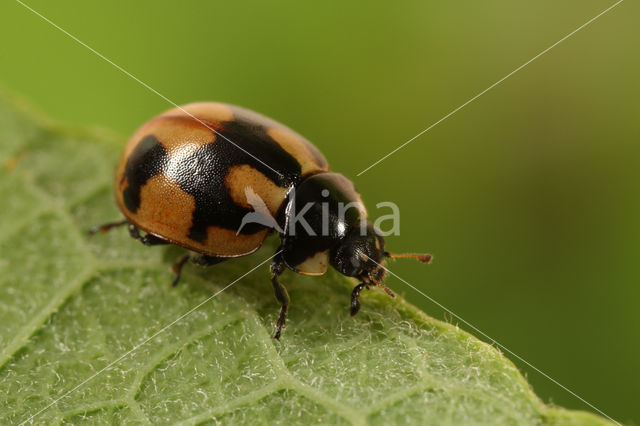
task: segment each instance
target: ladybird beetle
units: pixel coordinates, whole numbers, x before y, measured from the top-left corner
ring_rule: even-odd
[[[183,265],[188,261],[201,265],[213,265],[228,259],[251,254],[259,248],[269,233],[276,229],[280,236],[280,246],[272,261],[270,272],[275,295],[281,306],[274,336],[278,340],[285,323],[289,300],[287,291],[277,278],[288,268],[303,275],[324,275],[329,264],[346,276],[358,278],[361,282],[352,290],[350,310],[352,316],[358,312],[360,290],[378,285],[393,297],[393,293],[381,283],[385,274],[384,257],[412,257],[426,263],[432,259],[430,255],[409,254],[395,255],[384,250],[384,237],[366,218],[366,210],[352,182],[341,174],[331,172],[324,156],[307,140],[282,124],[250,110],[222,103],[201,102],[171,109],[143,124],[126,144],[115,173],[115,199],[125,219],[95,227],[89,233],[105,232],[117,226],[127,225],[131,236],[146,245],[173,244],[189,250],[174,266],[175,278],[172,284],[177,285]],[[270,215],[274,223],[263,220],[247,220],[258,213],[264,218]],[[304,220],[296,220],[304,212]]]

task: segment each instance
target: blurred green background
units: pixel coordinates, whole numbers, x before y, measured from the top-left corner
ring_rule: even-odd
[[[352,178],[376,217],[375,203],[394,200],[401,207],[401,235],[387,239],[390,251],[429,251],[437,257],[430,267],[399,260],[391,265],[392,270],[614,418],[622,422],[640,423],[640,311],[640,121],[639,3],[628,0],[362,176],[356,174],[612,4],[604,0],[515,2],[507,1],[308,2],[186,2],[127,1],[93,2],[28,0],[29,5],[178,104],[199,100],[218,100],[248,107],[280,120],[306,136],[323,151],[334,169]],[[68,123],[113,128],[125,137],[146,119],[170,107],[166,102],[17,3],[5,0],[0,6],[0,84],[26,98],[54,119]],[[542,399],[567,407],[590,410],[582,402],[515,359]],[[394,278],[387,284],[436,318],[459,322]]]

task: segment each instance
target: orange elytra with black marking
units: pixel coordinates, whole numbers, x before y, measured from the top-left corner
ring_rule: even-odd
[[[252,210],[245,198],[245,187],[250,187],[266,204],[272,215],[276,215],[290,190],[305,176],[328,171],[327,161],[314,146],[302,137],[279,123],[258,114],[238,107],[217,103],[196,103],[167,111],[143,125],[131,138],[125,148],[116,172],[115,181],[116,200],[125,217],[138,228],[175,244],[210,256],[227,257],[243,256],[253,252],[259,248],[269,232],[267,227],[257,224],[247,225],[236,235],[244,215]]]
[[[274,256],[271,268],[271,280],[281,308],[274,337],[279,338],[285,321],[290,298],[277,277],[287,268],[305,275],[323,275],[330,265],[345,275],[358,278],[361,282],[354,288],[351,298],[351,312],[353,316],[359,309],[359,295],[362,288],[377,285],[393,295],[382,283],[384,275],[384,257],[397,257],[384,250],[384,239],[379,231],[368,222],[365,208],[351,181],[342,175],[330,172],[327,162],[318,149],[303,137],[287,127],[258,113],[223,103],[200,102],[171,109],[143,124],[126,144],[115,173],[115,199],[125,219],[94,228],[91,232],[106,231],[118,225],[128,225],[131,236],[147,245],[173,244],[189,250],[174,266],[176,284],[186,260],[203,265],[212,265],[230,258],[247,255],[257,250],[271,232],[278,231],[281,246]],[[402,255],[426,262],[431,259],[429,255]]]

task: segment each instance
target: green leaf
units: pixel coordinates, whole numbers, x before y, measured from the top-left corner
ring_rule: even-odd
[[[95,131],[62,129],[21,112],[0,97],[0,199],[4,200],[0,216],[0,422],[4,424],[28,420],[35,423],[194,423],[379,424],[606,424],[596,415],[548,407],[537,398],[520,373],[499,351],[452,325],[435,320],[399,298],[391,299],[379,291],[363,292],[361,314],[351,319],[348,308],[350,291],[354,283],[332,272],[321,278],[305,277],[288,272],[282,278],[292,298],[288,327],[281,341],[271,339],[278,308],[268,277],[267,263],[84,384],[84,381],[272,255],[275,241],[270,241],[256,254],[206,269],[188,265],[180,286],[170,289],[171,265],[182,253],[177,247],[145,247],[129,238],[124,228],[88,239],[85,234],[89,226],[120,218],[111,196],[112,173],[123,139]],[[390,286],[404,285],[390,278]]]

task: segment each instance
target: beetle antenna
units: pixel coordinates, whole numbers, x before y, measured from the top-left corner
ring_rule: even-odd
[[[393,291],[384,285],[380,282],[376,282],[376,284],[377,286],[382,288],[390,297],[394,298],[396,297]]]
[[[397,254],[386,252],[385,251],[384,256],[390,258],[413,258],[423,263],[427,263],[427,264],[431,262],[433,258],[433,256],[429,254],[425,254],[407,253]]]

